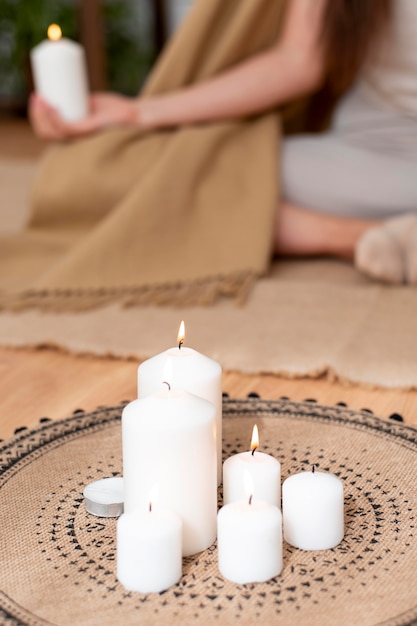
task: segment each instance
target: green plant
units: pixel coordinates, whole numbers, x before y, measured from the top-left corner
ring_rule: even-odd
[[[53,22],[60,24],[64,35],[72,39],[78,40],[77,0],[4,0],[0,0],[0,101],[23,106],[31,89],[29,58],[30,50],[45,38],[48,25]],[[126,0],[103,0],[103,9],[109,88],[128,95],[136,93],[147,74],[155,58],[155,49],[151,38],[138,23],[139,16],[133,2]]]

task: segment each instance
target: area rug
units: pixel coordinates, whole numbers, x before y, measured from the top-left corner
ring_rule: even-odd
[[[291,377],[324,376],[368,385],[395,388],[417,388],[417,368],[414,360],[417,349],[417,289],[403,286],[386,286],[369,281],[346,263],[324,259],[274,262],[270,274],[258,282],[245,305],[240,307],[228,300],[209,307],[161,307],[153,306],[122,309],[117,305],[106,306],[98,310],[72,314],[47,314],[32,310],[19,313],[0,312],[0,345],[15,347],[55,346],[71,352],[126,358],[145,359],[175,343],[177,331],[181,318],[186,322],[187,344],[219,361],[225,369],[249,373],[273,373]],[[23,225],[28,211],[27,192],[36,166],[28,162],[2,160],[0,164],[0,232],[12,232]]]
[[[342,407],[327,407],[305,402],[224,399],[224,458],[248,448],[253,423],[259,424],[260,449],[281,461],[283,479],[317,464],[319,470],[335,473],[343,482],[345,494],[345,538],[335,549],[320,551],[301,551],[284,543],[284,565],[282,574],[265,583],[238,585],[225,580],[218,571],[216,543],[207,550],[184,560],[181,581],[164,593],[144,595],[125,591],[115,577],[115,519],[94,517],[86,512],[82,494],[85,484],[100,478],[122,474],[120,417],[123,406],[102,407],[90,413],[79,412],[60,422],[44,422],[32,430],[21,429],[0,448],[0,517],[2,566],[0,570],[0,623],[9,625],[103,626],[143,624],[175,625],[208,624],[303,624],[329,626],[336,624],[369,626],[378,624],[403,626],[417,623],[417,598],[413,582],[417,564],[417,484],[417,430],[403,425]],[[219,506],[223,496],[219,489]]]

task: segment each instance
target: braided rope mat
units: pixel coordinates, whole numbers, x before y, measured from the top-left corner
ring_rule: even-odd
[[[317,552],[303,552],[284,543],[284,568],[281,575],[265,583],[237,585],[226,580],[218,573],[216,545],[204,552],[184,560],[183,578],[165,593],[144,595],[125,591],[115,577],[115,519],[102,519],[87,514],[81,494],[86,483],[106,476],[120,475],[122,467],[120,421],[122,407],[101,407],[90,413],[80,411],[60,422],[45,422],[32,430],[22,430],[0,447],[0,531],[1,541],[0,596],[0,624],[48,625],[143,625],[239,624],[368,625],[382,624],[393,626],[417,624],[417,597],[414,580],[417,564],[416,510],[417,506],[417,430],[361,412],[355,412],[341,406],[327,407],[305,402],[224,399],[224,456],[247,449],[254,421],[259,425],[262,451],[273,454],[281,461],[283,479],[316,463],[321,470],[334,472],[345,482],[346,535],[335,549]]]

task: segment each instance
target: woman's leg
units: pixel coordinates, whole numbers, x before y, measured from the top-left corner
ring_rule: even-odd
[[[279,208],[274,226],[273,241],[273,249],[275,254],[289,256],[309,256],[320,255],[331,256],[353,261],[356,243],[364,232],[372,227],[380,224],[382,220],[369,220],[339,216],[302,208],[293,204],[284,202]]]

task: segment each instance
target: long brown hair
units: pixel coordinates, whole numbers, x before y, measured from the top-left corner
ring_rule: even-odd
[[[346,89],[352,82],[363,63],[371,45],[380,34],[383,26],[387,22],[390,15],[391,0],[328,0],[324,13],[322,31],[322,38],[327,66],[327,73],[330,90],[336,95]]]

